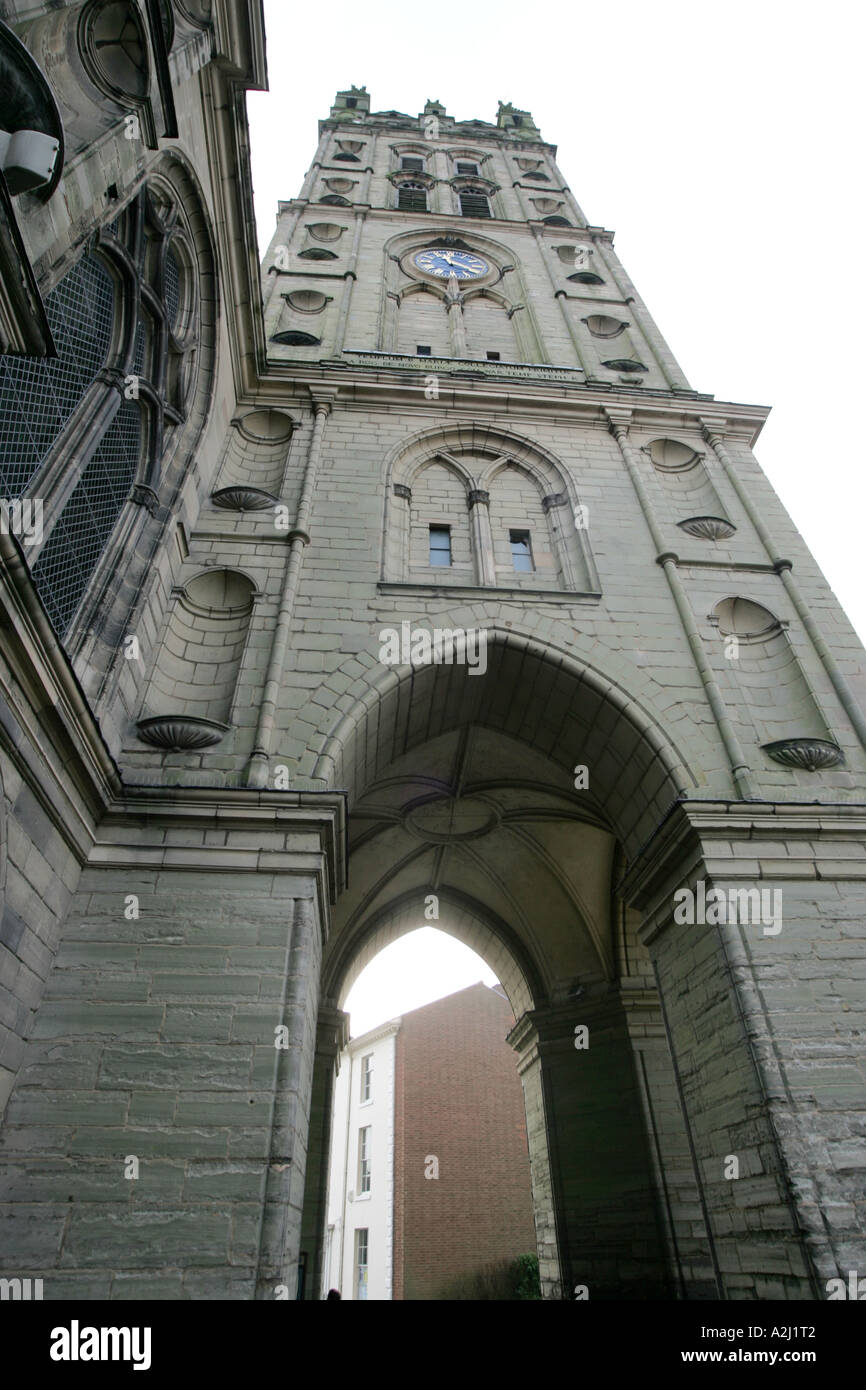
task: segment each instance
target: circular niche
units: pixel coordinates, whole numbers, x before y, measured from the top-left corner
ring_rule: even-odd
[[[300,313],[309,314],[317,314],[323,310],[328,302],[328,298],[323,292],[312,290],[301,290],[285,294],[283,297],[290,308]]]
[[[404,827],[421,840],[436,844],[446,844],[477,839],[489,834],[499,823],[499,813],[486,802],[470,796],[456,798],[447,794],[424,799],[407,808],[404,817]]]
[[[327,243],[337,241],[342,234],[344,230],[343,226],[336,224],[325,222],[318,222],[320,223],[310,224],[306,227],[309,235],[318,241]]]
[[[215,569],[198,574],[184,585],[184,593],[190,605],[202,610],[217,611],[224,615],[230,612],[246,612],[250,610],[255,593],[254,585],[246,576],[236,571],[224,569]]]
[[[768,637],[780,630],[779,620],[768,610],[754,601],[738,597],[728,597],[717,604],[713,611],[713,615],[717,620],[719,631],[723,636],[734,635],[742,639],[760,640]]]
[[[651,442],[646,448],[655,467],[662,471],[674,472],[687,470],[699,462],[701,455],[691,447],[671,438],[659,438]]]
[[[241,419],[237,419],[232,422],[243,436],[250,442],[276,444],[287,442],[292,437],[293,425],[291,418],[280,411],[272,409],[263,409],[249,413]]]
[[[628,326],[626,322],[617,320],[611,316],[598,314],[589,316],[583,320],[593,335],[600,338],[609,339],[619,336]]]
[[[138,11],[125,0],[94,0],[81,14],[81,53],[90,76],[107,95],[126,101],[143,102],[148,95],[150,84],[147,38]]]

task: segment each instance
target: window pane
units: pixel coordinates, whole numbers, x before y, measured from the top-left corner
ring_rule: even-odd
[[[450,527],[438,526],[430,526],[429,530],[430,542],[430,564],[436,566],[451,566],[451,542]]]
[[[533,571],[533,565],[529,532],[510,531],[510,541],[514,570],[519,571]]]
[[[356,1286],[356,1297],[360,1300],[366,1300],[368,1296],[368,1256],[369,1246],[367,1229],[358,1229],[355,1234],[356,1260],[355,1282]]]

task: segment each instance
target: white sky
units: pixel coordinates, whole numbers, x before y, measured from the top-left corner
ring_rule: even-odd
[[[381,951],[359,975],[343,1006],[351,1016],[351,1036],[357,1037],[382,1022],[422,1006],[480,981],[489,986],[497,982],[495,975],[475,952],[444,932],[428,927],[423,927],[407,934]]]
[[[860,569],[864,524],[863,322],[864,318],[863,57],[866,46],[866,9],[861,0],[827,0],[819,6],[799,0],[627,0],[592,6],[553,0],[534,6],[499,0],[444,6],[393,0],[330,0],[326,7],[265,0],[271,93],[248,95],[260,245],[271,240],[278,200],[296,196],[316,150],[318,119],[327,116],[337,89],[366,84],[375,110],[396,109],[416,116],[427,98],[438,98],[454,118],[494,120],[499,99],[531,111],[544,139],[558,144],[558,162],[589,222],[616,230],[616,249],[694,387],[726,400],[773,406],[755,453],[859,633],[866,640],[866,587]]]

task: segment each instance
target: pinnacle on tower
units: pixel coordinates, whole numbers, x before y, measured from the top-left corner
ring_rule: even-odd
[[[516,108],[510,103],[502,103],[500,100],[497,115],[497,126],[518,137],[531,140],[541,139],[540,132],[534,121],[530,112]]]
[[[330,115],[332,119],[352,119],[370,112],[370,97],[365,86],[359,87],[353,86],[349,89],[337,92],[334,103],[331,108]]]

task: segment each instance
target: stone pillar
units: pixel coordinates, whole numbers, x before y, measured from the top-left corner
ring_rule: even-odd
[[[866,1084],[858,1022],[866,1005],[866,987],[858,972],[863,933],[863,880],[866,876],[862,808],[754,805],[687,803],[670,817],[631,867],[624,885],[645,913],[641,933],[652,957],[703,1196],[717,1277],[724,1298],[799,1299],[827,1298],[827,1281],[866,1267],[866,1211],[862,1199],[862,1175],[866,1165]]]
[[[545,1299],[559,1299],[563,1297],[563,1278],[559,1255],[559,1233],[557,1228],[556,1199],[553,1184],[541,1058],[539,1048],[538,1032],[530,1014],[524,1014],[509,1035],[508,1040],[518,1055],[518,1070],[523,1085],[530,1167],[530,1176],[542,1294]]]
[[[560,586],[564,589],[577,589],[583,585],[578,581],[573,562],[570,543],[570,537],[576,526],[576,519],[570,508],[568,497],[563,493],[546,495],[542,500],[542,505],[547,516],[553,549],[557,559],[560,578]]]
[[[483,587],[494,587],[496,583],[496,572],[495,557],[489,511],[489,492],[473,488],[468,494],[468,503],[470,514],[477,583]]]
[[[171,823],[172,791],[163,791],[161,824],[152,807],[130,808],[123,841],[112,843],[102,830],[98,863],[83,872],[7,1112],[0,1170],[0,1269],[44,1279],[44,1299],[267,1299],[295,1297],[323,930],[322,907],[328,900],[324,852],[315,850],[317,809],[305,812],[303,832],[284,819],[300,813],[273,793],[265,815],[263,797],[204,812],[202,791],[179,811],[183,826]]]
[[[334,1079],[338,1073],[340,1054],[349,1041],[349,1015],[340,1010],[322,1004],[319,1009],[306,1168],[306,1178],[301,1235],[301,1250],[305,1266],[304,1301],[315,1301],[321,1299],[324,1249],[327,1216],[329,1160]]]
[[[467,355],[467,348],[462,298],[458,292],[453,295],[449,295],[447,303],[451,356],[464,359]],[[455,287],[458,282],[454,279]]]
[[[409,571],[409,556],[411,532],[411,513],[412,491],[407,485],[396,483],[386,497],[384,569],[382,578],[394,582],[403,582],[407,580]]]
[[[590,1299],[671,1297],[674,1291],[669,1270],[626,1017],[619,997],[613,990],[605,996],[558,1005],[523,1016],[522,1051],[536,1047],[540,1064],[562,1292],[566,1300],[575,1299],[575,1289],[584,1286]],[[542,1188],[538,1230],[546,1232],[549,1208]]]

